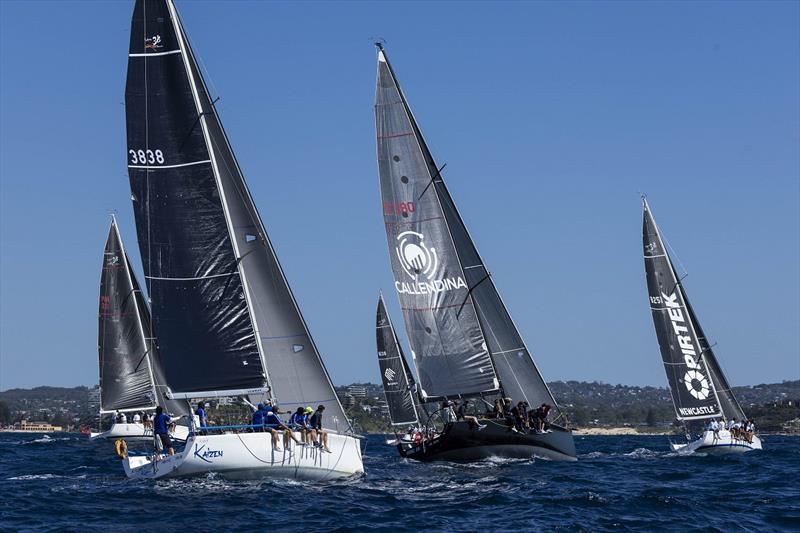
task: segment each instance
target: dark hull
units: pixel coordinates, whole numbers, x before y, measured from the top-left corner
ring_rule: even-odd
[[[471,429],[467,423],[462,421],[451,424],[444,432],[431,443],[410,447],[404,443],[397,446],[401,456],[420,461],[435,461],[439,460],[461,462],[481,460],[490,457],[517,458],[530,458],[534,456],[555,460],[576,460],[574,441],[570,431],[557,426],[551,426],[551,432],[540,434],[526,434],[509,431],[505,426],[495,420],[480,420],[486,426],[483,430]]]

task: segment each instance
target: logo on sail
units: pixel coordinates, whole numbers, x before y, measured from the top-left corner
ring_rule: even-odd
[[[655,242],[648,243],[645,247],[646,252],[651,253],[655,251],[656,247],[657,246]]]
[[[710,389],[708,381],[704,375],[695,370],[688,370],[684,377],[684,382],[690,394],[699,400],[704,400],[708,398],[710,393]]]
[[[468,287],[461,276],[439,279],[432,279],[437,274],[439,259],[435,248],[426,245],[424,235],[413,231],[404,231],[397,236],[399,243],[396,248],[396,255],[401,266],[408,276],[413,279],[414,283],[395,281],[395,289],[401,294],[422,295]]]
[[[388,382],[392,382],[394,381],[396,376],[396,372],[392,369],[391,368],[387,368],[384,373],[384,375]]]
[[[687,370],[683,378],[684,384],[691,396],[698,400],[705,400],[709,398],[711,391],[709,382],[699,362],[701,358],[695,349],[695,344],[684,316],[676,292],[668,295],[662,292],[661,295],[667,307],[667,311],[682,354]],[[683,409],[681,414],[688,415]],[[691,413],[693,415],[702,413]]]
[[[420,274],[424,275],[429,280],[435,275],[438,264],[438,260],[435,248],[427,246],[424,241],[425,238],[423,234],[411,231],[406,231],[399,234],[396,239],[400,242],[396,248],[396,253],[402,267],[405,271],[412,279],[417,280]]]
[[[145,49],[156,50],[163,47],[161,43],[162,39],[160,35],[155,35],[145,39]]]

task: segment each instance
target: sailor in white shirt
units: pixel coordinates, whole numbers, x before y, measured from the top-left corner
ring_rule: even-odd
[[[133,415],[133,423],[135,423],[137,424],[141,422],[141,417],[139,413],[138,412]]]

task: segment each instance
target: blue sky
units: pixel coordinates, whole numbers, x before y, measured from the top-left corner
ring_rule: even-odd
[[[335,3],[189,2],[176,3],[215,93],[225,126],[287,275],[335,383],[378,379],[373,330],[377,291],[383,288],[397,324],[400,320],[383,231],[375,156],[373,105],[375,65],[372,37],[385,37],[388,52],[412,106],[464,218],[545,378],[662,385],[665,381],[647,302],[641,254],[641,190],[647,193],[658,222],[689,274],[684,284],[732,384],[751,384],[800,378],[800,2]],[[128,188],[123,100],[131,2],[2,2],[0,11],[0,389],[43,384],[72,386],[97,383],[97,303],[101,256],[111,209],[116,209],[137,273],[141,273]]]

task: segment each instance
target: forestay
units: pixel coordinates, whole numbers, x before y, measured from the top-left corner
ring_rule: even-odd
[[[644,260],[650,305],[659,346],[678,418],[682,420],[700,419],[720,416],[721,412],[714,387],[714,382],[706,363],[706,356],[703,352],[704,347],[699,338],[697,325],[683,293],[680,283],[646,200],[643,199],[643,236]]]
[[[392,425],[403,425],[414,424],[419,422],[414,396],[414,383],[409,371],[405,358],[381,295],[379,298],[376,316],[376,336],[378,360],[384,392],[389,409]]]
[[[128,87],[132,85],[130,69],[147,80],[144,102],[165,95],[162,113],[153,118],[163,121],[166,115],[174,121],[173,130],[184,134],[176,137],[178,158],[191,146],[196,155],[179,159],[180,169],[192,168],[193,179],[174,184],[165,194],[196,197],[198,201],[182,202],[188,217],[170,222],[183,226],[174,237],[171,242],[186,242],[188,250],[175,247],[150,260],[160,261],[168,251],[189,256],[190,275],[151,276],[155,278],[170,277],[164,284],[175,284],[175,277],[193,277],[204,286],[187,288],[194,298],[202,301],[202,311],[210,325],[217,327],[203,343],[213,345],[200,357],[184,350],[177,360],[178,372],[187,373],[187,365],[201,368],[206,362],[220,371],[202,373],[213,378],[201,383],[192,375],[192,390],[213,390],[271,386],[270,396],[284,408],[321,404],[326,406],[325,426],[341,430],[350,429],[327,372],[295,301],[254,204],[172,2],[150,1],[137,3],[137,9],[156,11],[146,15],[147,23],[155,25],[144,32],[145,40],[140,57],[134,49],[142,43],[132,36]],[[158,63],[168,83],[152,85],[147,77],[151,60]],[[175,40],[174,48],[151,51],[153,35],[160,35],[159,43],[165,43],[165,35]],[[150,226],[154,218],[174,218],[165,212],[163,203],[150,209]],[[143,175],[151,181],[170,169],[160,167]],[[194,319],[180,325],[183,335],[192,334]],[[136,59],[145,59],[146,67],[138,69]],[[135,13],[132,34],[138,30]],[[129,109],[129,133],[133,118]],[[170,187],[165,176],[162,187]],[[170,165],[165,154],[164,166]],[[220,297],[207,301],[206,296]]]

